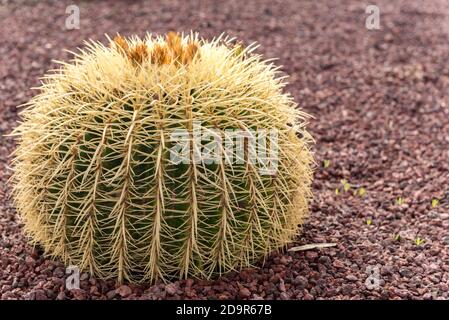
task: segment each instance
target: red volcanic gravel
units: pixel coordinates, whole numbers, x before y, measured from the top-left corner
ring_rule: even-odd
[[[356,0],[338,1],[254,0],[210,1],[10,1],[0,0],[0,137],[0,299],[348,299],[449,299],[449,285],[449,8],[447,1],[389,0],[375,1],[380,9],[380,30],[365,29],[365,4]],[[16,106],[27,101],[35,93],[29,88],[39,84],[39,77],[55,65],[51,59],[68,60],[71,55],[62,49],[73,50],[89,38],[107,41],[103,34],[143,35],[147,31],[162,33],[172,30],[188,32],[192,29],[209,38],[225,32],[248,43],[256,41],[262,46],[257,50],[268,58],[278,57],[284,71],[290,75],[288,89],[305,111],[313,115],[309,128],[316,141],[314,149],[318,165],[313,188],[315,198],[311,205],[311,214],[301,233],[291,246],[327,242],[338,243],[335,247],[294,252],[274,253],[256,268],[247,269],[210,281],[188,279],[167,284],[117,286],[113,281],[100,281],[82,272],[80,290],[65,290],[65,269],[62,264],[45,258],[40,251],[29,246],[9,196],[9,154],[14,150],[14,141],[3,136],[16,126],[18,119]],[[65,30],[66,6],[77,2],[81,10],[80,30]],[[348,180],[350,190],[345,193],[341,179]],[[431,207],[432,198],[439,198],[439,205]]]

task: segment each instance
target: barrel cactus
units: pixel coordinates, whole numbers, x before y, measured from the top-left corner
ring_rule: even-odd
[[[231,39],[221,37],[208,41],[195,34],[183,35],[170,33],[165,36],[153,36],[109,39],[107,45],[91,41],[68,62],[43,78],[39,93],[27,103],[21,114],[22,120],[15,132],[18,145],[13,157],[13,178],[15,204],[31,242],[40,245],[49,257],[60,259],[67,265],[75,265],[102,279],[136,282],[192,277],[206,278],[255,264],[272,251],[283,247],[296,235],[308,210],[313,159],[309,148],[312,140],[305,127],[308,115],[298,109],[291,96],[284,92],[285,81],[275,66],[254,53],[254,46],[244,47]]]

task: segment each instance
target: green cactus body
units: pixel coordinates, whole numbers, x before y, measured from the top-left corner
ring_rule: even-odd
[[[22,113],[23,121],[15,131],[19,145],[14,155],[14,192],[17,209],[33,242],[42,245],[48,255],[88,271],[100,278],[116,278],[120,281],[136,282],[189,277],[208,277],[251,265],[269,253],[287,244],[296,234],[306,214],[310,192],[312,158],[309,148],[312,139],[305,130],[307,115],[297,109],[290,95],[282,92],[285,82],[277,76],[277,68],[253,53],[251,47],[232,46],[230,41],[221,38],[208,42],[194,35],[184,36],[170,34],[166,37],[133,38],[126,40],[117,36],[108,48],[99,43],[89,43],[70,64],[63,63],[61,69],[45,78],[39,95],[33,98]],[[276,147],[278,151],[276,172],[262,175],[260,163],[249,160],[252,151],[251,137],[243,140],[243,152],[225,150],[224,144],[233,142],[231,132],[254,132],[268,129],[276,131],[278,141],[266,143],[268,147]],[[199,123],[221,140],[221,161],[204,161],[197,157],[213,139],[197,142],[195,127]],[[189,134],[183,138],[189,150],[186,154],[189,161],[180,163],[173,161],[171,151],[177,142],[171,134],[180,129]]]

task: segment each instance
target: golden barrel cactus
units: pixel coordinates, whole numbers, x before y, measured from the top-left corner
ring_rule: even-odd
[[[184,36],[171,32],[165,36],[148,36],[144,39],[115,37],[108,46],[91,41],[68,63],[44,77],[40,93],[29,101],[21,114],[22,121],[14,133],[18,143],[13,159],[14,199],[26,232],[32,241],[42,246],[48,255],[85,270],[100,278],[115,278],[119,281],[137,282],[190,277],[208,278],[214,275],[252,265],[270,252],[287,244],[296,234],[308,210],[313,161],[309,148],[312,139],[305,129],[307,115],[299,110],[289,94],[283,93],[284,81],[273,64],[254,53],[254,46],[244,48],[225,37],[207,41],[194,34]]]

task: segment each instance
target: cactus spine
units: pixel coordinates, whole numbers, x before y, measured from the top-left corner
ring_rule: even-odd
[[[251,265],[275,249],[282,247],[294,237],[306,214],[310,192],[312,155],[309,150],[311,138],[305,129],[307,115],[297,109],[290,95],[282,92],[285,82],[277,76],[277,68],[254,53],[252,47],[244,48],[220,37],[209,42],[193,34],[186,36],[170,33],[166,37],[148,35],[145,39],[116,37],[108,47],[91,41],[70,63],[62,63],[61,69],[46,76],[41,87],[41,92],[30,101],[22,113],[22,121],[15,132],[18,142],[13,162],[14,193],[16,206],[32,242],[41,244],[48,255],[88,271],[100,278],[115,278],[119,281],[150,282],[159,279],[211,276]],[[267,143],[279,150],[275,174],[262,174],[257,162],[250,161],[248,147],[250,138],[245,138],[243,156],[236,151],[220,154],[221,161],[211,162],[195,161],[198,149],[206,148],[204,141],[198,145],[194,137],[195,125],[198,121],[207,130],[213,129],[224,142],[228,131],[252,132],[266,129],[275,130],[278,141]],[[173,162],[171,151],[175,145],[171,134],[180,128],[188,133],[184,141],[189,147],[187,162]]]

